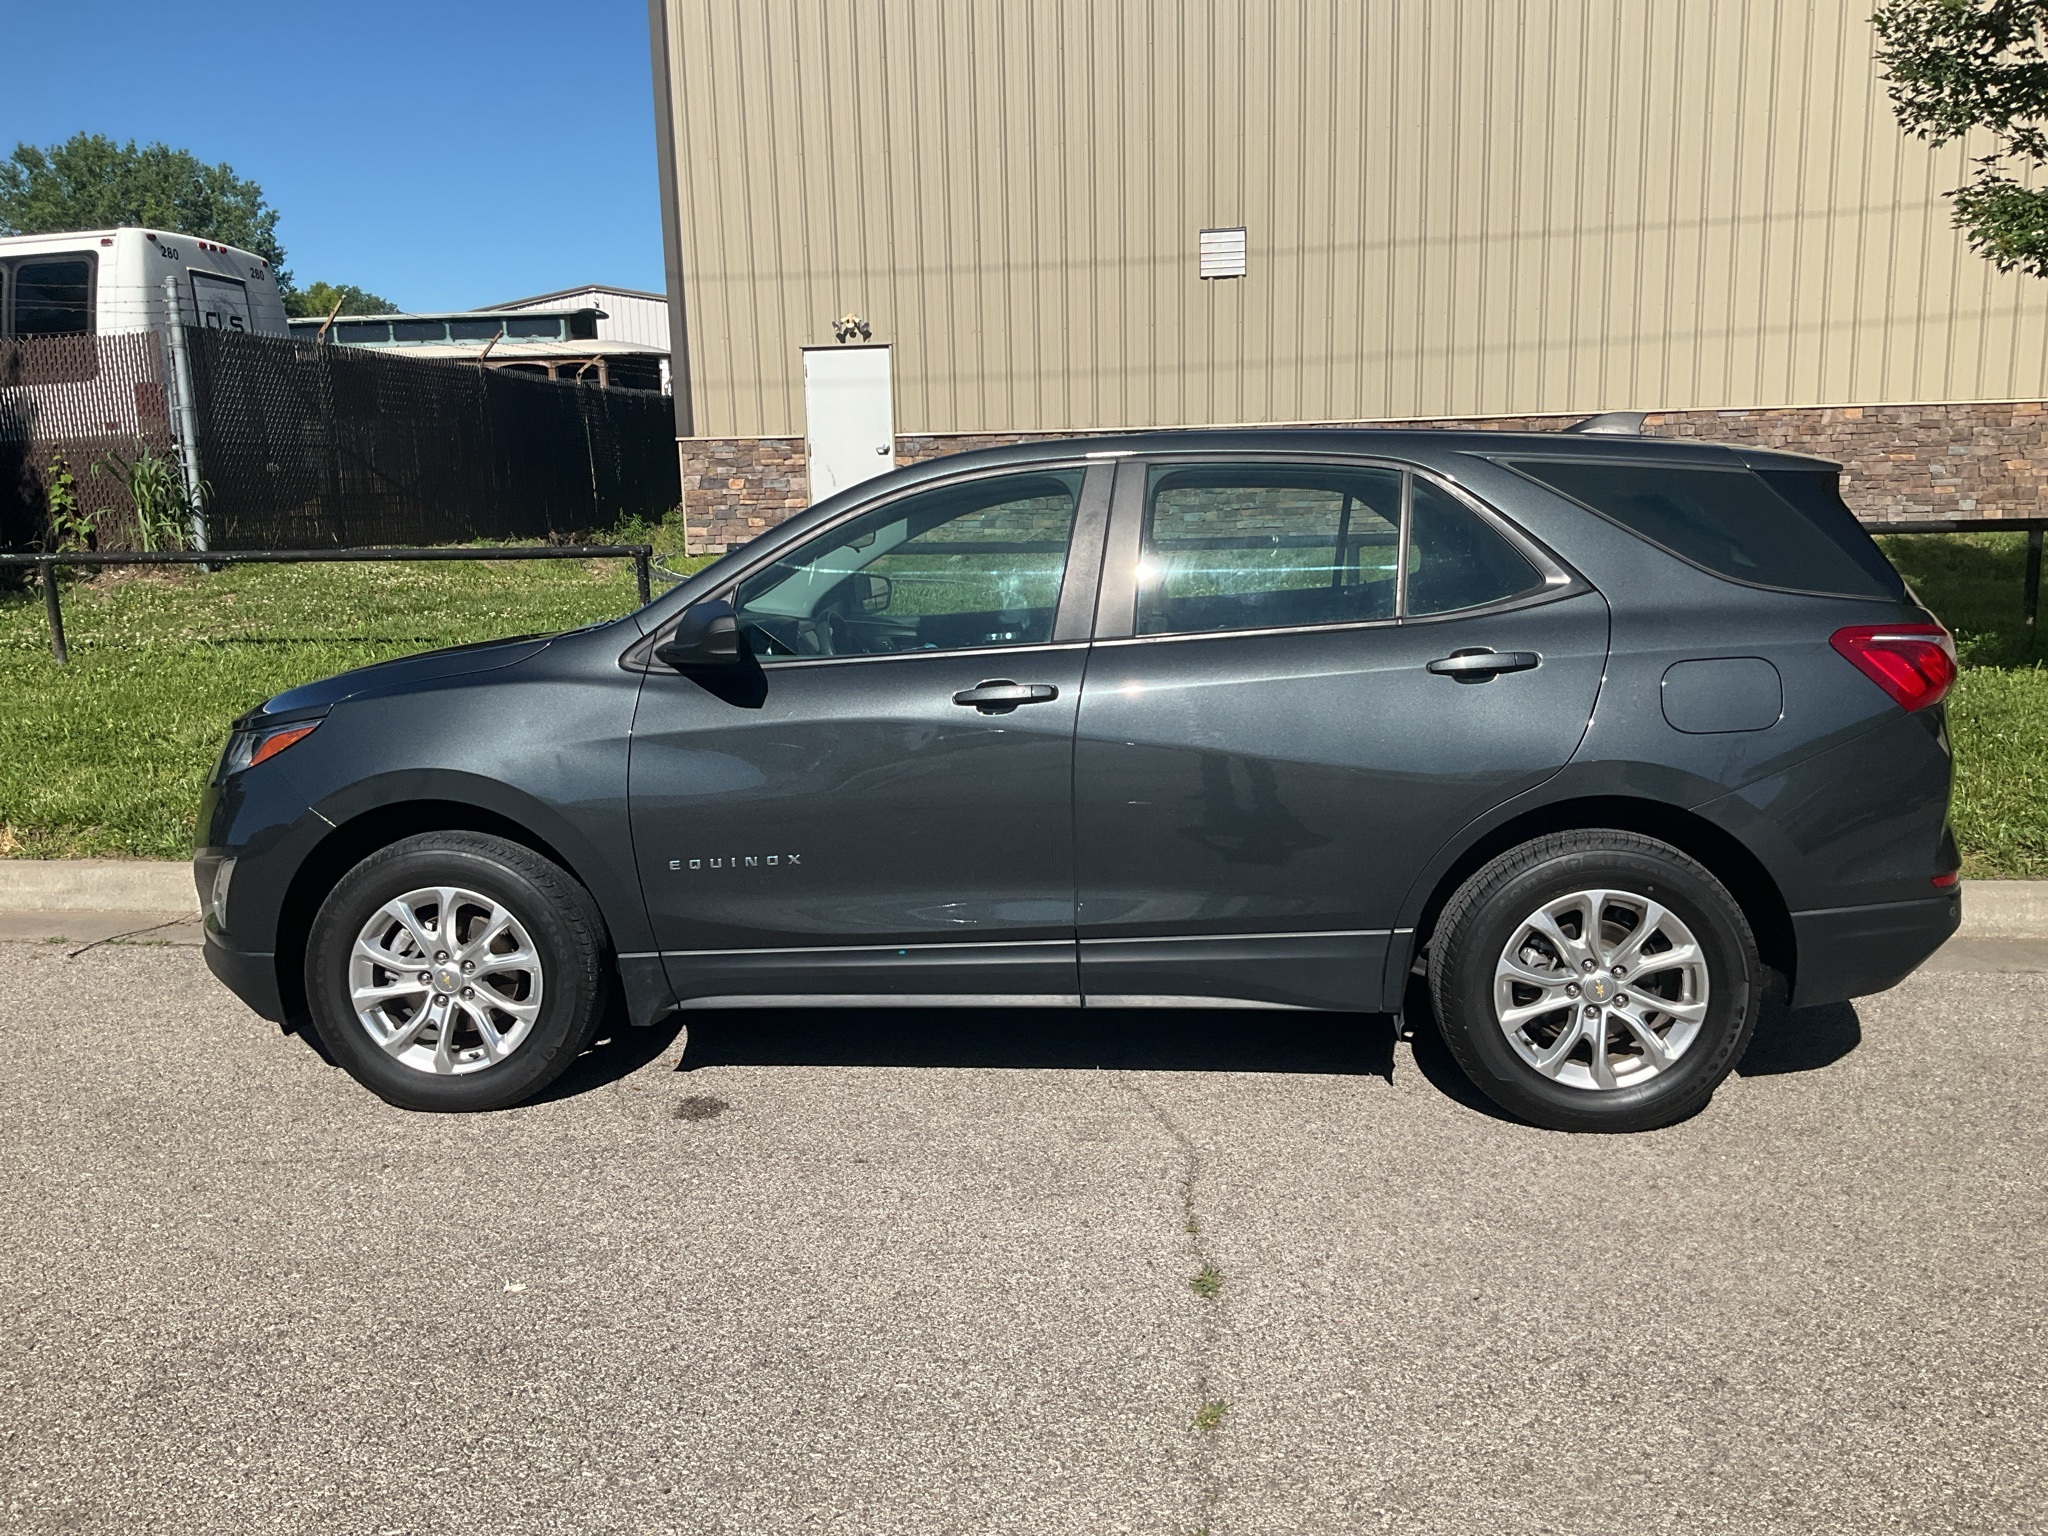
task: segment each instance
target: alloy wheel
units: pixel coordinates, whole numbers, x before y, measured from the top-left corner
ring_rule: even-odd
[[[1621,890],[1582,890],[1547,901],[1518,924],[1496,963],[1493,993],[1495,1020],[1521,1061],[1542,1075],[1563,1085],[1590,1091],[1610,1091],[1632,1086],[1673,1068],[1699,1035],[1708,1011],[1710,981],[1705,956],[1691,929],[1669,909],[1646,897]]]
[[[506,905],[473,890],[445,886],[416,889],[387,901],[361,926],[350,955],[349,996],[358,1023],[380,1049],[402,1065],[435,1075],[462,1075],[487,1069],[514,1053],[530,1035],[543,1003],[544,977],[541,958],[525,926]]]

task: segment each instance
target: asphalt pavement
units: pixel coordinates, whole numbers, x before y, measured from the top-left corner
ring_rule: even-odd
[[[215,986],[182,931],[128,934],[0,946],[0,1532],[1236,1533],[2033,1532],[2048,1528],[2048,987],[2040,946],[1981,946],[1857,1006],[1769,1015],[1741,1071],[1687,1124],[1632,1138],[1565,1137],[1508,1123],[1476,1101],[1429,1035],[1400,1040],[1390,1019],[1279,1013],[749,1013],[603,1044],[545,1101],[488,1117],[430,1117],[391,1110]]]

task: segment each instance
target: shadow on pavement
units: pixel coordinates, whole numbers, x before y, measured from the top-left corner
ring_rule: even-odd
[[[1484,1095],[1473,1084],[1451,1054],[1435,1024],[1428,985],[1423,976],[1411,975],[1404,999],[1408,1038],[1416,1070],[1442,1095],[1465,1108],[1503,1122],[1520,1123]]]
[[[529,1102],[541,1103],[573,1097],[621,1080],[682,1045],[679,1073],[714,1066],[859,1066],[1286,1073],[1369,1076],[1393,1082],[1396,1025],[1392,1016],[1249,1009],[959,1009],[876,1008],[713,1010],[673,1016],[645,1029],[609,1021],[601,1037],[563,1076]],[[1747,1078],[1819,1070],[1841,1059],[1861,1044],[1861,1025],[1851,1004],[1796,1011],[1768,1004],[1737,1071]],[[1429,1014],[1426,988],[1418,980],[1409,991],[1408,1036],[1415,1068],[1437,1091],[1465,1108],[1498,1120],[1514,1120],[1475,1088],[1444,1046]],[[286,1029],[334,1066],[311,1028]]]
[[[1862,1042],[1860,1021],[1852,1004],[1839,1003],[1821,1007],[1794,1011],[1775,1004],[1767,1004],[1759,1016],[1756,1030],[1735,1071],[1745,1077],[1787,1074],[1822,1069],[1845,1057]]]
[[[704,1011],[688,1015],[688,1043],[678,1071],[714,1066],[861,1066],[1260,1072],[1357,1075],[1392,1080],[1394,1028],[1389,1016],[1256,1010],[879,1008]]]
[[[563,1075],[524,1103],[539,1104],[576,1096],[624,1079],[674,1048],[682,1027],[681,1019],[668,1019],[648,1028],[633,1028],[616,1015],[601,1027],[600,1036]],[[279,1028],[282,1035],[294,1038],[332,1069],[343,1070],[309,1021],[302,1014]]]
[[[526,1103],[540,1104],[576,1096],[621,1080],[672,1050],[682,1029],[682,1019],[673,1017],[644,1028],[635,1028],[618,1019],[607,1022],[594,1044],[560,1077]]]

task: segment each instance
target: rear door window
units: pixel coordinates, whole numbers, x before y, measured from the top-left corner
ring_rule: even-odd
[[[1308,464],[1204,464],[1154,467],[1150,472],[1138,572],[1136,634],[1152,635],[1254,630],[1426,617],[1485,607],[1541,591],[1545,576],[1486,520],[1436,483],[1393,467]],[[1408,526],[1403,538],[1404,491]]]
[[[1389,619],[1395,616],[1402,475],[1397,470],[1361,467],[1199,465],[1152,469],[1139,574],[1137,634],[1191,633]]]
[[[1537,590],[1543,583],[1542,574],[1498,532],[1440,487],[1416,476],[1412,492],[1405,615],[1430,616],[1485,606]]]
[[[1566,495],[1672,553],[1717,574],[1753,585],[1846,596],[1898,598],[1904,593],[1901,581],[1841,500],[1832,475],[1823,472],[1783,471],[1753,472],[1747,468],[1554,459],[1512,460],[1509,467]]]

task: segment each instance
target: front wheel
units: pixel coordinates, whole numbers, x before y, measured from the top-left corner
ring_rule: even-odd
[[[368,856],[340,880],[315,917],[305,964],[309,1011],[324,1046],[352,1076],[391,1103],[416,1110],[465,1111],[496,1109],[521,1102],[558,1077],[589,1044],[603,1015],[610,975],[602,919],[591,896],[573,877],[529,849],[489,835],[453,832],[410,837]]]
[[[1620,830],[1589,830],[1543,837],[1502,854],[1471,877],[1446,905],[1430,948],[1429,980],[1438,1026],[1450,1051],[1477,1087],[1502,1107],[1536,1124],[1562,1130],[1633,1131],[1668,1124],[1696,1111],[1735,1065],[1754,1028],[1762,974],[1751,929],[1741,908],[1709,870],[1670,844]]]

